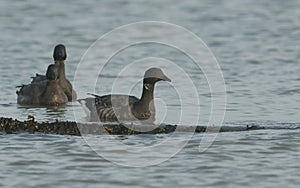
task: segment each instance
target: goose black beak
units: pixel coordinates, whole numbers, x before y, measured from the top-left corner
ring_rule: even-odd
[[[164,75],[164,78],[162,80],[166,81],[171,82],[171,79]]]

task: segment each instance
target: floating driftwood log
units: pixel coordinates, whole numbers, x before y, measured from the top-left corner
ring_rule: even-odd
[[[108,124],[98,123],[90,124],[78,123],[70,121],[41,122],[35,121],[33,117],[26,121],[20,121],[15,119],[0,117],[0,131],[9,134],[24,132],[33,133],[55,134],[66,135],[74,135],[79,136],[83,134],[95,134],[100,135],[105,134],[122,135],[145,134],[164,134],[171,133],[175,131],[182,132],[194,132],[198,133],[207,131],[208,132],[216,132],[243,131],[263,129],[265,128],[257,125],[251,125],[235,127],[229,126],[216,127],[196,126],[187,126],[165,125],[161,125],[155,128],[156,129],[151,129],[152,124],[147,126],[135,125],[113,124]]]

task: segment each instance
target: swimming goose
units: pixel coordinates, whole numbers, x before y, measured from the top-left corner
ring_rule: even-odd
[[[56,106],[64,104],[69,101],[68,100],[68,99],[62,88],[61,88],[59,84],[58,69],[56,65],[52,64],[53,65],[49,65],[47,71],[46,76],[46,80],[45,80],[38,82],[20,86],[20,90],[16,92],[18,96],[17,101],[18,104],[25,105],[49,106]]]
[[[171,80],[163,73],[161,69],[157,68],[151,68],[145,72],[143,82],[143,88],[142,95],[140,99],[134,96],[124,95],[108,95],[100,96],[92,94],[95,98],[93,97],[77,100],[82,104],[88,109],[90,118],[92,121],[97,120],[104,122],[108,121],[112,122],[117,121],[127,121],[142,120],[148,123],[153,123],[155,119],[155,108],[153,98],[154,100],[154,87],[156,82],[161,81],[166,81],[171,82]]]
[[[72,101],[76,100],[77,96],[76,92],[74,91],[70,82],[66,79],[65,70],[65,61],[67,57],[65,45],[60,44],[54,47],[53,58],[54,58],[55,64],[58,68],[59,84],[67,96],[68,97],[68,101]],[[47,80],[45,75],[36,74],[36,77],[33,77],[33,79],[31,83],[36,83]]]

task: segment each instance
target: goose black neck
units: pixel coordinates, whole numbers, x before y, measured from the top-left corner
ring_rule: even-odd
[[[58,73],[60,80],[65,80],[66,79],[65,72],[65,64],[64,60],[60,60],[62,61],[55,61],[55,63],[58,67],[58,72],[60,73]]]
[[[155,84],[153,83],[148,83],[144,81],[143,84],[143,90],[142,95],[140,101],[141,104],[144,105],[149,105],[149,103],[153,100],[154,96],[154,88]]]

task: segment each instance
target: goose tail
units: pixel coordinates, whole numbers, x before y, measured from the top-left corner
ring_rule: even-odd
[[[84,111],[87,116],[87,118],[91,120],[92,118],[92,117],[96,116],[97,118],[97,109],[95,103],[95,98],[93,97],[88,97],[90,98],[80,99],[77,100],[81,105],[84,110]]]

